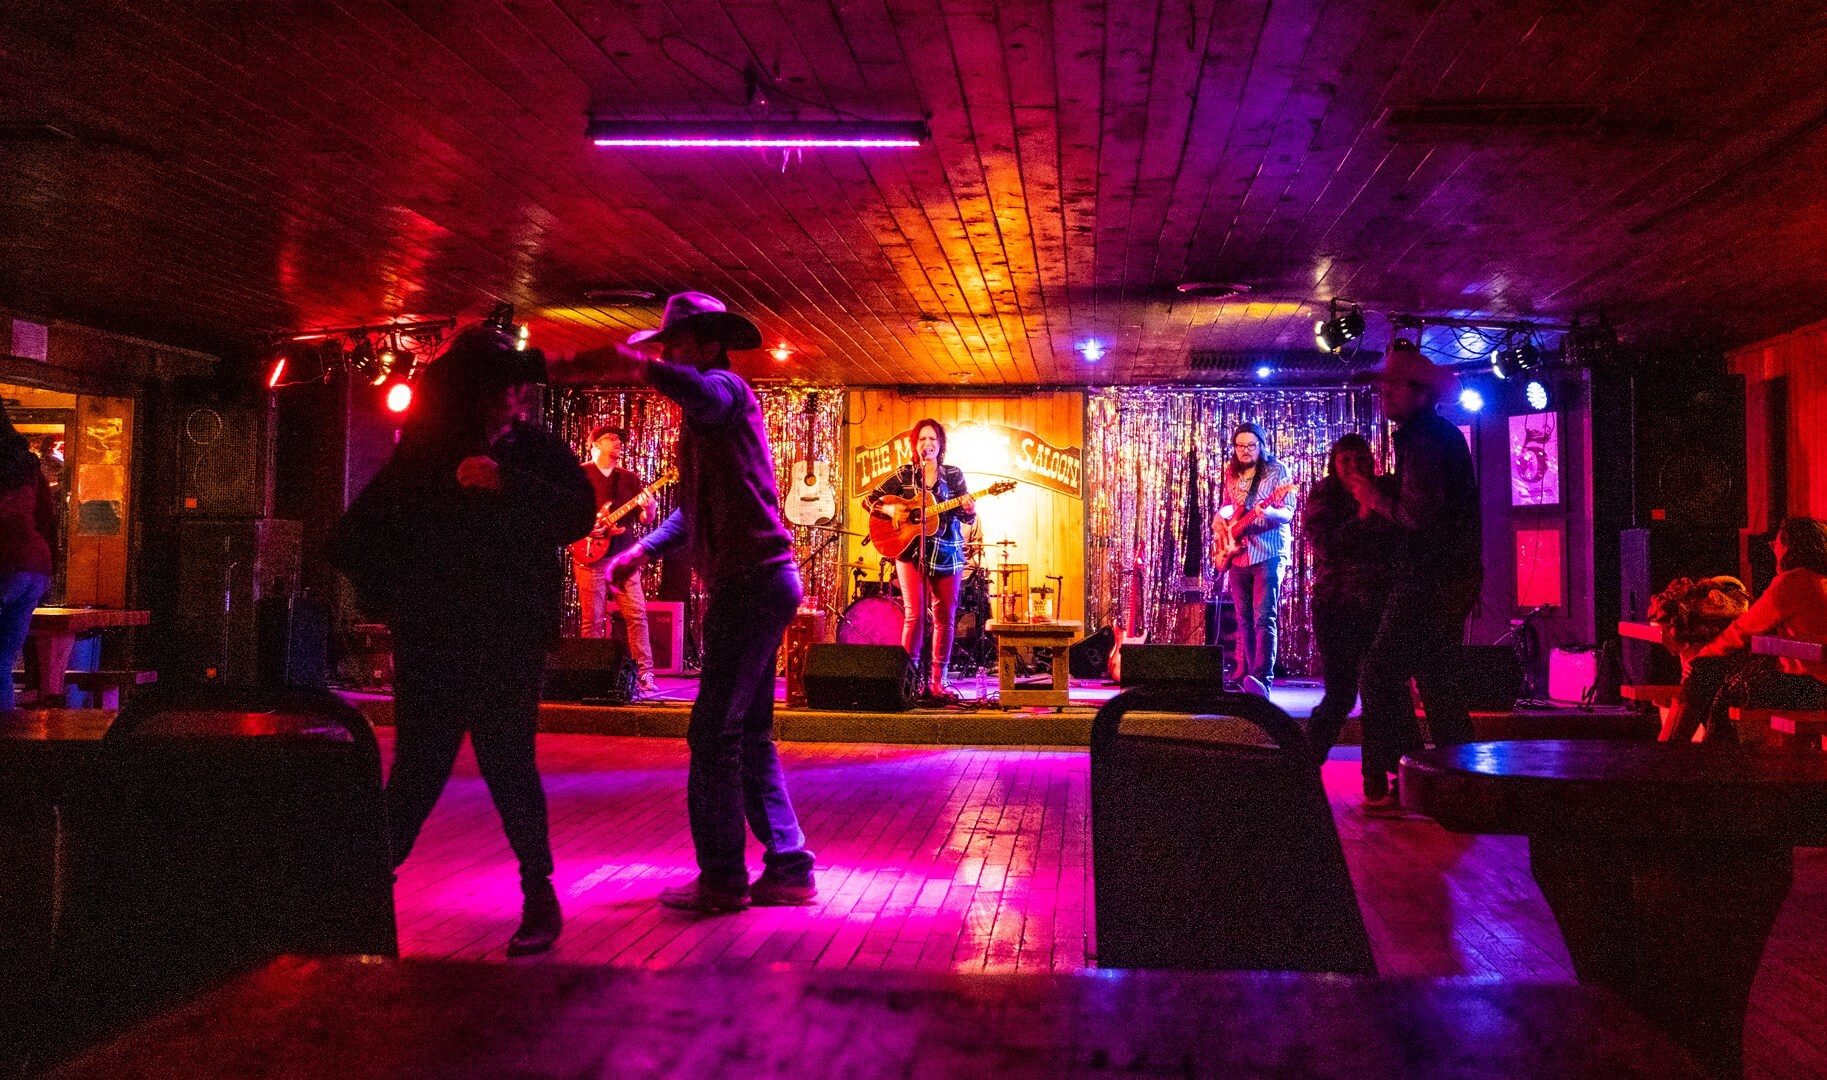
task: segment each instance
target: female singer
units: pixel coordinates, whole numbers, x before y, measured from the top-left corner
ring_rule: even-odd
[[[959,700],[945,678],[953,641],[961,575],[965,562],[960,524],[975,521],[974,501],[968,492],[962,469],[944,464],[946,432],[937,421],[929,418],[919,421],[914,430],[915,462],[902,467],[880,484],[864,499],[865,509],[873,513],[888,496],[918,501],[924,491],[935,503],[962,497],[961,508],[943,514],[936,534],[922,539],[918,538],[900,553],[881,552],[884,556],[894,555],[905,610],[902,643],[916,667],[924,634],[923,620],[930,614],[932,621],[931,666],[926,688],[929,696],[948,703]],[[897,507],[892,515],[897,523],[907,520],[907,510]]]

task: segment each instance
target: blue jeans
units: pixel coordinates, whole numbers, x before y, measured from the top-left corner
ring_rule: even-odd
[[[10,710],[16,707],[15,689],[12,677],[13,668],[21,656],[28,634],[33,611],[51,586],[51,577],[40,573],[17,571],[0,574],[0,657],[4,658],[5,678],[0,681],[0,709]]]
[[[1277,652],[1282,559],[1277,557],[1250,566],[1234,566],[1229,570],[1228,584],[1236,620],[1237,631],[1234,643],[1236,662],[1233,670],[1238,678],[1253,676],[1268,686],[1273,680]]]
[[[687,732],[690,755],[687,796],[690,826],[702,878],[710,887],[745,892],[750,885],[745,860],[745,824],[764,845],[765,872],[794,884],[809,883],[814,862],[788,796],[773,737],[774,677],[777,653],[803,595],[797,571],[787,565],[737,583],[719,584],[711,593],[705,619],[702,673]]]

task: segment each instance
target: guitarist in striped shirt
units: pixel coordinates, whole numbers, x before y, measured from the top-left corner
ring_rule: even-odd
[[[640,477],[620,465],[627,432],[609,424],[599,424],[591,431],[591,460],[581,468],[594,491],[598,515],[632,501],[638,501],[640,507],[620,524],[606,527],[599,524],[589,537],[572,545],[573,567],[580,605],[580,637],[593,638],[608,637],[606,610],[611,593],[625,623],[630,651],[639,669],[638,689],[643,696],[655,693],[653,654],[640,575],[631,576],[619,589],[611,590],[605,572],[609,559],[636,542],[633,524],[645,524],[651,516],[654,498],[645,492]]]

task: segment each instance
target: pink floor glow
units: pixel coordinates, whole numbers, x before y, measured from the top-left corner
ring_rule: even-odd
[[[677,740],[542,734],[539,749],[551,805],[558,885],[568,922],[553,961],[658,967],[749,962],[833,967],[995,971],[1066,971],[1095,966],[1089,840],[1088,757],[1081,751],[831,744],[782,744],[792,793],[819,863],[819,904],[708,917],[670,911],[654,902],[659,889],[694,875],[683,797],[687,749]],[[1335,757],[1323,773],[1380,970],[1386,975],[1477,976],[1571,982],[1573,974],[1557,928],[1528,871],[1526,842],[1518,838],[1454,836],[1425,820],[1382,821],[1361,816],[1356,761]],[[404,955],[496,960],[519,915],[518,876],[468,749],[401,876],[397,892]],[[1761,967],[1746,1036],[1751,1076],[1827,1076],[1827,1028],[1818,1005],[1827,999],[1827,849],[1798,851],[1797,880]],[[751,844],[751,868],[759,871],[759,847]]]

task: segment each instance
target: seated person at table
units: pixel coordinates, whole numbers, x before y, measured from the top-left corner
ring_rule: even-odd
[[[1811,518],[1791,517],[1782,522],[1772,543],[1780,572],[1761,596],[1695,656],[1684,680],[1680,701],[1669,717],[1663,737],[1677,741],[1696,739],[1737,742],[1727,711],[1734,704],[1760,708],[1827,709],[1827,665],[1778,657],[1775,671],[1749,652],[1752,636],[1766,635],[1827,642],[1827,528]]]

